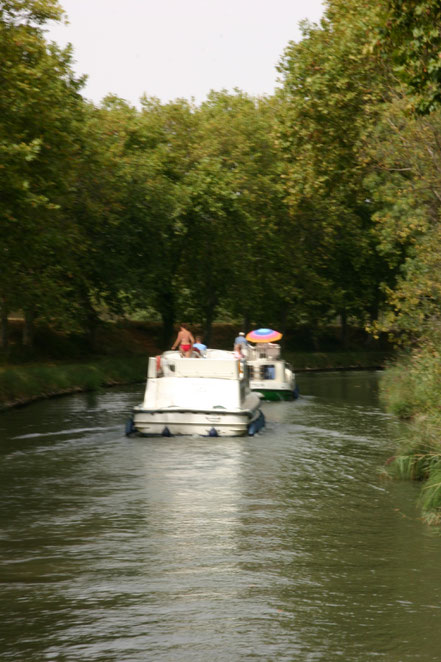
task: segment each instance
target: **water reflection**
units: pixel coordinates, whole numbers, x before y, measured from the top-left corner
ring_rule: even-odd
[[[376,373],[298,375],[302,396],[296,403],[266,403],[267,429],[255,438],[126,439],[123,435],[125,413],[140,399],[140,387],[112,390],[91,397],[83,394],[37,404],[1,416],[2,462],[0,470],[2,532],[0,577],[3,589],[1,632],[3,660],[136,661],[278,660],[425,661],[438,659],[441,578],[438,569],[440,538],[421,524],[414,503],[417,486],[381,482],[376,469],[394,449],[394,423],[378,406]]]

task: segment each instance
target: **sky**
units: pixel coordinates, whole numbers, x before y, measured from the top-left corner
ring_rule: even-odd
[[[272,94],[277,83],[276,67],[289,41],[298,41],[302,38],[298,23],[305,19],[318,23],[323,13],[323,2],[319,0],[58,0],[68,16],[69,25],[53,24],[46,33],[47,39],[63,46],[70,42],[74,50],[74,69],[77,74],[87,74],[88,80],[82,92],[83,96],[97,104],[109,93],[115,94],[137,107],[142,94],[157,97],[164,103],[177,98],[193,99],[199,105],[211,90],[232,92],[236,87],[253,96]]]

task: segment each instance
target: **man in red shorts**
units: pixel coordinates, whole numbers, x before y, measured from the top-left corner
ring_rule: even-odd
[[[191,357],[192,351],[192,347],[195,341],[193,336],[187,328],[186,324],[181,323],[179,332],[175,341],[171,349],[174,350],[179,344],[181,355],[187,357]]]

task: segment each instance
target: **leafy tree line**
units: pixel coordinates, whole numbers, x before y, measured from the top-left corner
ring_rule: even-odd
[[[0,271],[1,345],[7,345],[8,313],[21,310],[25,318],[24,344],[32,344],[32,324],[37,318],[61,329],[87,332],[92,345],[101,314],[128,315],[135,310],[150,310],[162,320],[164,348],[169,345],[175,323],[182,318],[202,325],[208,343],[212,322],[221,314],[244,321],[277,326],[307,324],[315,338],[329,321],[340,317],[343,341],[349,321],[376,330],[392,330],[414,342],[423,327],[437,319],[441,283],[436,270],[439,250],[439,113],[434,86],[438,70],[425,42],[409,51],[408,56],[417,63],[419,48],[425,49],[436,74],[429,84],[425,78],[415,104],[415,81],[402,78],[407,33],[420,15],[415,11],[403,31],[399,3],[329,0],[320,25],[304,24],[302,41],[288,45],[279,64],[280,87],[273,96],[256,99],[242,93],[212,92],[200,106],[181,99],[166,104],[144,96],[138,109],[111,95],[97,107],[81,97],[82,79],[73,74],[70,48],[62,50],[45,40],[44,25],[63,16],[56,0],[7,0],[0,3],[0,212],[1,216]],[[429,90],[431,97],[426,105],[420,101]]]

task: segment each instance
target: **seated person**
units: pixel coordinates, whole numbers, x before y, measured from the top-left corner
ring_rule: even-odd
[[[205,356],[205,353],[207,349],[206,345],[202,343],[202,339],[200,335],[196,335],[196,342],[194,342],[193,347],[193,353],[199,356]]]

